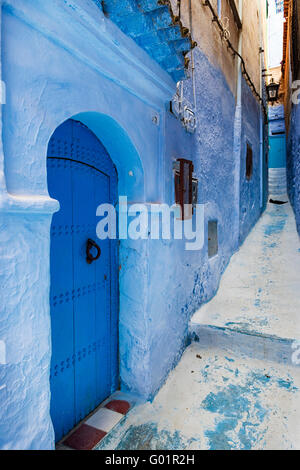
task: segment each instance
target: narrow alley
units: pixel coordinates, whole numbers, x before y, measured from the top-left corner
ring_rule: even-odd
[[[203,306],[191,319],[192,327],[196,333],[204,325],[222,328],[227,328],[241,332],[292,340],[300,339],[300,298],[299,294],[300,282],[300,242],[296,227],[295,218],[290,203],[280,205],[270,204],[238,252],[234,254],[221,280],[219,291],[212,301]],[[287,194],[281,199],[288,201]]]
[[[294,214],[289,203],[284,205],[269,204],[266,211],[238,252],[234,255],[223,277],[216,297],[200,309],[191,319],[190,330],[193,341],[153,402],[136,406],[110,434],[100,444],[99,449],[135,450],[139,449],[234,450],[276,449],[288,450],[300,448],[300,369],[292,361],[294,341],[300,337],[300,242],[296,229]]]

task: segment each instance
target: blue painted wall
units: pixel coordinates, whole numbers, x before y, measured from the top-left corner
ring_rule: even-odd
[[[287,155],[287,166],[288,188],[288,192],[290,200],[295,212],[297,227],[300,235],[300,105],[294,105],[292,109],[288,140]]]
[[[249,232],[260,216],[262,209],[258,201],[260,201],[261,182],[260,147],[260,106],[243,78],[242,83],[242,124],[241,145],[240,186],[240,215],[239,236],[240,244],[244,241]],[[253,155],[253,173],[250,181],[246,177],[246,165],[247,143],[252,147]],[[263,194],[263,206],[266,200],[266,194]],[[264,158],[263,165],[266,163]]]
[[[152,314],[150,334],[151,338],[152,388],[153,392],[158,390],[167,371],[176,363],[182,352],[186,341],[188,321],[190,317],[201,304],[211,299],[216,292],[222,274],[234,250],[237,234],[232,229],[232,222],[235,216],[234,199],[234,173],[235,163],[232,157],[235,100],[221,72],[210,64],[204,54],[196,49],[195,56],[197,101],[198,105],[197,117],[199,125],[195,134],[189,134],[184,131],[179,121],[168,112],[166,116],[166,143],[165,166],[166,201],[171,204],[174,200],[174,188],[172,166],[174,159],[183,156],[193,161],[196,175],[199,179],[199,203],[205,204],[205,221],[204,225],[205,241],[203,249],[198,252],[188,252],[184,250],[184,243],[176,241],[169,243],[150,242],[150,257],[152,261],[150,269],[151,284],[149,289],[150,309]],[[207,225],[209,220],[218,220],[219,255],[211,259],[208,258]],[[184,96],[193,103],[191,82],[187,81],[184,85]],[[221,91],[223,97],[220,102],[219,97]]]
[[[269,144],[270,148],[269,155],[269,168],[286,168],[286,140],[285,129],[284,107],[282,104],[277,106],[269,106]]]
[[[280,132],[285,132],[285,125],[284,106],[282,105],[272,106],[270,105],[268,109],[269,123],[269,136],[276,135]]]
[[[119,194],[128,196],[129,202],[174,202],[173,160],[180,157],[192,158],[199,181],[199,202],[205,205],[204,248],[197,252],[186,252],[182,241],[120,241],[120,295],[119,330],[121,387],[147,399],[152,398],[182,353],[186,342],[188,321],[192,313],[215,294],[222,274],[232,254],[250,231],[260,214],[259,137],[260,108],[245,82],[242,86],[241,139],[235,138],[236,116],[236,101],[221,71],[213,67],[201,51],[195,51],[198,129],[194,135],[186,133],[181,124],[168,110],[168,104],[176,88],[174,80],[137,45],[106,18],[96,4],[82,0],[28,2],[23,0],[9,0],[3,10],[2,25],[5,42],[2,46],[2,76],[7,88],[7,103],[3,108],[3,151],[0,161],[1,242],[0,247],[1,285],[0,336],[7,344],[7,363],[0,366],[0,402],[0,448],[53,448],[54,438],[49,409],[49,371],[51,354],[50,335],[49,286],[50,281],[49,266],[50,226],[52,213],[59,209],[58,203],[49,198],[47,188],[46,158],[49,139],[59,124],[72,117],[83,122],[99,137],[116,165],[119,179]],[[217,220],[219,228],[219,255],[208,259],[207,238],[207,220]],[[249,183],[245,179],[245,147],[248,139],[253,144],[254,162],[253,178]],[[192,103],[191,80],[185,82],[185,94]]]

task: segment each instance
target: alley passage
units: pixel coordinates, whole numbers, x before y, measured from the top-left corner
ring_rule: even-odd
[[[196,324],[203,324],[234,329],[244,332],[250,332],[265,335],[273,335],[279,338],[285,338],[300,339],[300,241],[296,230],[295,217],[290,203],[281,206],[269,204],[265,212],[252,231],[239,251],[233,256],[229,265],[223,276],[218,293],[213,300],[204,306],[194,315],[192,322]],[[281,197],[284,201],[288,200],[286,195]]]
[[[222,279],[219,291],[214,299],[195,314],[189,326],[195,340],[185,352],[178,366],[170,375],[166,383],[153,402],[136,406],[116,429],[102,441],[101,449],[191,449],[300,449],[300,368],[292,363],[293,341],[300,338],[300,244],[290,203],[280,206],[270,205],[240,250],[233,257]]]

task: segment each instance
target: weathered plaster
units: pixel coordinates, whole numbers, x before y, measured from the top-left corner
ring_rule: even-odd
[[[0,250],[1,308],[0,337],[6,341],[6,364],[0,366],[0,382],[5,388],[0,391],[0,449],[52,449],[54,436],[49,414],[49,404],[50,394],[49,385],[50,323],[48,302],[49,294],[49,232],[51,219],[50,215],[14,214],[0,214]]]
[[[292,109],[291,117],[291,121],[288,138],[287,159],[288,192],[291,203],[295,212],[297,227],[300,235],[300,105],[295,105]]]
[[[172,1],[164,0],[162,3],[157,0],[140,0],[137,2],[134,0],[105,0],[98,4],[106,16],[119,26],[122,31],[131,38],[169,73],[175,81],[177,81],[185,78],[185,56],[192,46],[192,42],[190,32],[182,26],[181,22],[176,18],[174,10],[171,5]]]
[[[294,215],[290,204],[279,206],[269,204],[267,209],[240,249],[233,257],[221,281],[219,291],[213,300],[200,308],[198,312],[192,317],[191,324],[192,329],[199,325],[209,325],[243,332],[292,340],[300,339],[300,323],[299,319],[300,301],[298,293],[300,286],[300,244],[295,225]],[[284,347],[281,353],[285,354]]]

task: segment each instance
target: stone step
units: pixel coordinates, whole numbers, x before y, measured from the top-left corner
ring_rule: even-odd
[[[299,425],[300,419],[299,401],[300,397],[300,369],[263,360],[249,359],[243,355],[226,353],[218,348],[203,349],[198,343],[193,343],[185,351],[178,365],[170,374],[165,384],[152,401],[134,407],[111,433],[102,440],[96,450],[174,450],[183,449],[188,451],[195,450],[286,450],[299,449],[300,443]]]
[[[279,193],[286,192],[287,185],[287,181],[286,168],[272,168],[270,169],[269,170],[269,192],[272,193]]]
[[[191,321],[189,325],[189,337],[191,342],[197,342],[202,349],[218,348],[229,353],[237,355],[243,354],[250,358],[261,360],[265,360],[287,365],[296,366],[300,366],[296,362],[296,340],[284,338],[242,330],[223,327],[219,327],[212,325],[204,325]],[[300,350],[300,342],[299,344],[299,352]]]
[[[286,180],[285,180],[279,179],[281,180],[270,180],[269,182],[269,186],[286,186],[287,183]]]
[[[269,179],[269,183],[286,183],[287,179],[285,178],[281,177],[279,178],[271,178]]]

